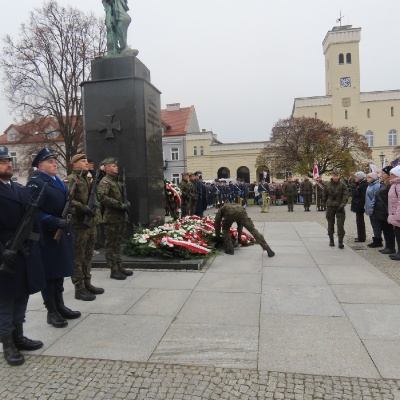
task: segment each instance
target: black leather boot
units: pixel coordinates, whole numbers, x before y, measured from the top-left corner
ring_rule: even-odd
[[[90,279],[89,281],[85,281],[85,287],[87,291],[91,293],[96,295],[105,293],[103,288],[96,287],[92,285]]]
[[[126,277],[123,273],[118,270],[113,270],[115,271],[111,271],[110,278],[112,279],[121,280],[125,280],[126,278]]]
[[[343,238],[339,237],[338,240],[338,248],[340,249],[344,249]]]
[[[96,296],[93,294],[89,292],[84,288],[82,289],[75,289],[75,299],[81,300],[84,301],[92,301],[96,299]]]
[[[225,254],[234,255],[234,250],[232,249],[226,249],[225,252]]]
[[[12,333],[14,343],[17,349],[20,350],[33,351],[39,349],[43,347],[43,343],[41,341],[37,340],[32,340],[28,338],[23,335],[23,324],[21,323],[19,324],[14,324],[15,328],[15,329]]]
[[[397,253],[389,255],[390,259],[394,260],[398,260],[396,261],[400,260],[400,252],[397,252]]]
[[[80,317],[81,313],[78,311],[73,311],[67,307],[65,306],[63,298],[63,293],[60,292],[55,294],[55,302],[56,308],[61,317],[65,318],[66,319],[75,319]]]
[[[262,249],[266,251],[267,251],[268,257],[273,257],[275,254],[274,250],[273,252],[271,248],[265,248],[267,249]]]
[[[58,312],[55,303],[54,299],[51,299],[44,302],[45,307],[48,311],[47,316],[47,323],[52,325],[53,327],[57,328],[61,328],[65,327],[69,324],[68,323]]]
[[[372,248],[374,248],[383,247],[382,238],[377,238],[373,237],[373,242],[367,245],[367,247]]]
[[[23,364],[25,360],[24,359],[23,355],[19,352],[15,345],[11,334],[9,335],[1,338],[1,339],[3,346],[3,355],[5,359],[9,365],[15,366]]]
[[[333,247],[335,246],[333,234],[329,234],[329,246]]]
[[[133,274],[133,272],[122,267],[120,267],[119,269],[119,273],[120,271],[123,275],[128,276],[132,276]]]

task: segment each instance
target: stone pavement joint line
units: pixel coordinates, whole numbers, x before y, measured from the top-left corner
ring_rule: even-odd
[[[3,367],[0,373],[1,382],[0,395],[1,400],[55,399],[172,399],[202,400],[237,399],[244,400],[285,399],[306,400],[319,399],[323,400],[366,399],[399,400],[400,391],[400,380],[369,379],[297,374],[238,369],[130,362],[42,356],[27,356],[25,364],[19,368]]]

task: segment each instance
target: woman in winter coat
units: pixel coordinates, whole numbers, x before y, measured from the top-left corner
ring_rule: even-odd
[[[394,231],[398,249],[396,254],[393,254],[388,257],[395,260],[400,260],[400,166],[397,166],[390,170],[390,184],[391,184],[388,195],[388,223],[394,226]]]
[[[382,169],[381,174],[381,183],[380,188],[376,191],[375,198],[375,205],[374,209],[373,216],[375,220],[382,230],[385,241],[385,248],[378,251],[384,254],[392,254],[396,253],[395,248],[395,242],[394,227],[387,222],[388,216],[388,194],[390,187],[390,178],[389,173],[393,167],[387,166]]]
[[[357,237],[353,240],[356,242],[366,242],[366,231],[364,218],[366,194],[368,183],[365,178],[366,178],[366,174],[362,171],[357,171],[354,176],[354,184],[352,188],[352,192],[351,211],[356,213],[356,217]]]
[[[380,188],[380,183],[377,172],[372,172],[367,175],[368,188],[366,192],[365,203],[365,212],[370,218],[371,225],[374,233],[373,242],[367,245],[368,247],[372,248],[383,247],[382,240],[382,231],[379,224],[378,224],[373,215],[375,204],[375,192]]]

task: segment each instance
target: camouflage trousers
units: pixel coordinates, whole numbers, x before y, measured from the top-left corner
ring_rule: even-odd
[[[288,208],[289,210],[293,210],[294,204],[294,197],[296,196],[292,195],[286,195],[286,199]]]
[[[96,234],[96,225],[90,228],[77,226],[73,226],[74,252],[74,273],[71,279],[77,290],[84,289],[85,287],[85,283],[90,283],[91,277],[91,263],[97,235]]]
[[[125,221],[111,224],[104,224],[105,232],[105,255],[107,267],[112,271],[118,271],[121,267],[121,255],[120,257],[121,244],[122,244],[125,231]]]
[[[270,247],[265,240],[262,234],[256,229],[252,220],[246,215],[242,215],[236,219],[238,234],[238,241],[240,244],[240,240],[243,229],[243,227],[246,228],[255,239],[258,244],[260,244],[263,250],[270,251]],[[230,235],[230,229],[232,222],[224,220],[222,224],[222,230],[223,230],[222,234],[224,242],[226,249],[233,250],[233,246],[232,241]]]
[[[195,215],[196,209],[196,203],[197,205],[196,201],[192,201],[190,204],[190,215]]]
[[[335,232],[335,217],[336,215],[337,226],[338,238],[342,240],[345,234],[344,226],[345,218],[346,217],[344,209],[340,211],[336,211],[338,207],[330,207],[328,206],[326,210],[326,218],[328,222],[328,235],[333,235]]]
[[[190,215],[190,202],[182,202],[181,207],[181,216],[182,218],[187,216]]]
[[[311,203],[311,196],[313,195],[309,194],[303,194],[303,196],[304,208],[307,209],[310,207]]]

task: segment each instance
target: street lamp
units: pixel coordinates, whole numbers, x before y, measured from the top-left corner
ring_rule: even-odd
[[[385,155],[382,150],[380,155],[379,155],[381,163],[382,169],[383,167],[383,166],[385,158]]]

